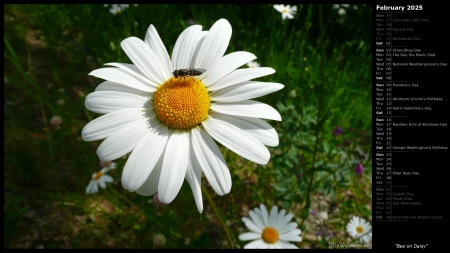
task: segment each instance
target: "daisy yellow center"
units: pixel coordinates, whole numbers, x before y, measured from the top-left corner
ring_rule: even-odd
[[[197,78],[189,76],[172,77],[159,87],[155,92],[153,105],[156,115],[161,122],[174,129],[189,129],[201,123],[208,115],[210,104],[210,99],[208,91],[205,87]]]
[[[94,179],[95,180],[97,180],[101,178],[103,174],[102,172],[99,172],[95,174]]]
[[[360,234],[364,232],[364,230],[361,226],[357,226],[356,229],[356,231]]]
[[[278,237],[279,237],[277,230],[273,228],[269,227],[268,227],[264,229],[262,233],[262,238],[265,242],[270,244],[274,243],[278,241]]]
[[[285,9],[281,11],[283,12],[281,13],[289,13],[289,10]]]

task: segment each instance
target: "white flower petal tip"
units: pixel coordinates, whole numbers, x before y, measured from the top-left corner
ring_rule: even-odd
[[[203,125],[207,133],[223,145],[234,152],[247,159],[256,163],[264,165],[267,164],[270,158],[270,153],[264,145],[256,139],[242,130],[235,126],[227,122],[217,119],[215,119],[210,116],[210,118],[204,121]]]
[[[158,186],[158,196],[161,202],[168,204],[173,201],[180,189],[185,178],[189,160],[189,144],[190,136],[189,132],[179,132],[175,131],[170,136],[167,143]]]
[[[211,104],[210,109],[213,111],[224,114],[238,116],[269,119],[271,120],[282,121],[281,116],[277,110],[270,106],[266,104],[257,101],[249,100],[244,100],[242,101],[226,103],[219,102]]]
[[[297,248],[299,247],[289,242],[300,242],[303,240],[300,236],[301,231],[296,228],[298,223],[292,222],[288,223],[293,217],[291,214],[285,215],[285,210],[278,211],[278,207],[273,206],[269,214],[268,210],[264,204],[260,204],[259,208],[249,211],[250,219],[244,216],[242,220],[250,231],[239,235],[239,239],[242,241],[252,241],[243,246],[245,249],[250,248],[271,248],[275,249],[277,248],[282,249]]]

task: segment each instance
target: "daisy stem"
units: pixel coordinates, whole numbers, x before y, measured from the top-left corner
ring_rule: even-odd
[[[324,39],[323,32],[324,34],[323,23],[323,5],[319,5],[319,37],[320,35],[319,44],[321,59],[320,57],[321,80],[319,86],[319,99],[318,106],[317,121],[315,137],[315,141],[312,160],[311,170],[310,175],[310,179],[308,183],[304,208],[308,208],[310,205],[310,200],[311,202],[310,195],[311,191],[315,173],[315,164],[317,149],[319,141],[319,135],[321,123],[321,108],[323,97],[324,75],[324,59],[325,55],[324,48]],[[300,225],[301,227],[306,219],[304,217]]]
[[[217,218],[220,224],[220,225],[224,232],[226,236],[227,241],[229,245],[230,249],[234,249],[233,244],[230,235],[221,217],[217,210],[215,205],[214,202],[206,189],[202,184],[201,187],[203,194],[205,194],[206,198]]]

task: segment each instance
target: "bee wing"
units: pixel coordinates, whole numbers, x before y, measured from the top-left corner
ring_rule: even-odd
[[[193,69],[202,73],[206,72],[208,70],[200,68],[199,68],[195,68]]]

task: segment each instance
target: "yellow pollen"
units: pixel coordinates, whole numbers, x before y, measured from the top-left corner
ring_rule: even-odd
[[[172,77],[159,87],[155,92],[153,105],[156,115],[161,122],[174,129],[189,129],[201,123],[208,115],[210,104],[210,98],[207,90],[203,84],[196,78],[191,76],[182,76],[177,78]]]
[[[268,227],[264,229],[262,233],[262,239],[267,243],[272,244],[278,241],[278,233],[276,229],[269,227]]]
[[[100,170],[100,172],[96,173],[94,177],[94,181],[95,180],[101,179],[99,178],[102,177],[103,174]]]
[[[285,9],[281,11],[283,12],[281,13],[289,13],[289,11]]]
[[[361,226],[357,226],[356,229],[356,231],[360,234],[364,232],[364,230]]]

